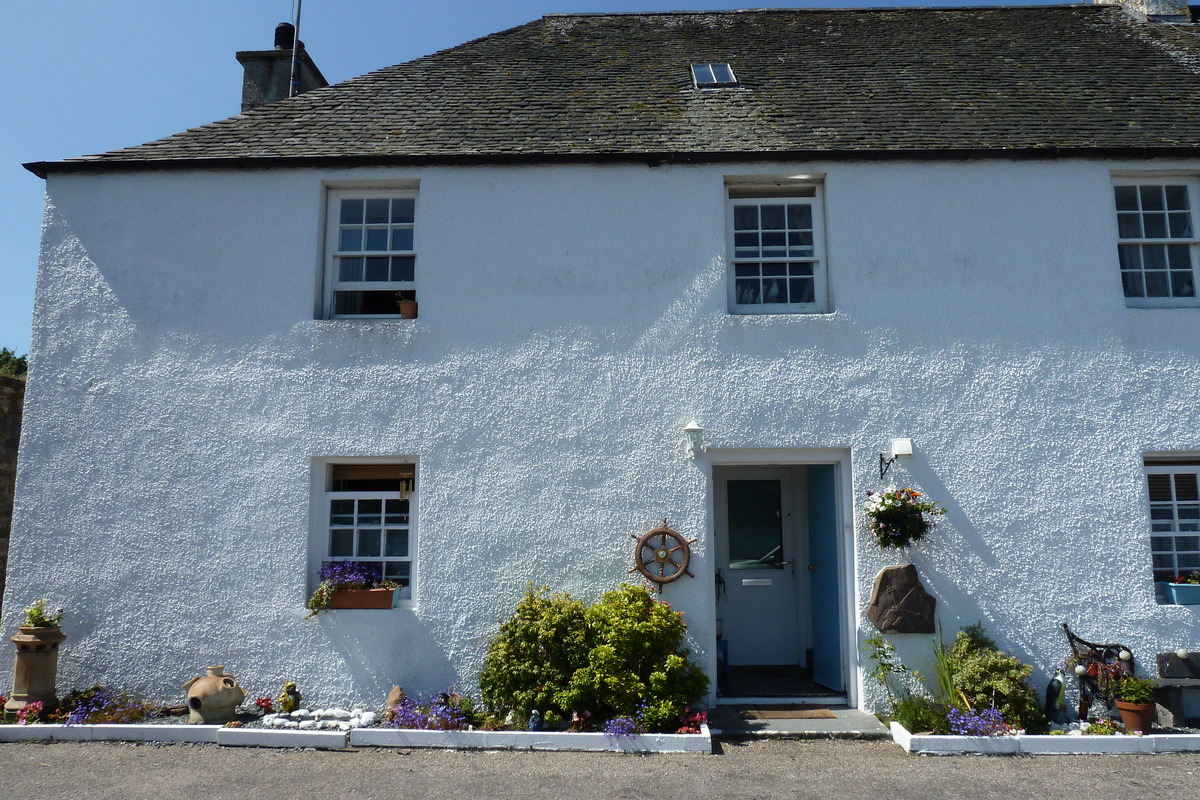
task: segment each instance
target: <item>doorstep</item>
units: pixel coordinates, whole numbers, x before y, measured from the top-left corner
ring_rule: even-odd
[[[769,704],[746,703],[746,699],[739,698],[739,705],[727,705],[723,702],[709,712],[709,723],[713,734],[724,737],[799,738],[826,739],[886,739],[890,737],[887,727],[872,714],[844,706],[813,703],[810,710],[827,709],[834,717],[821,719],[803,718],[786,718],[758,719],[750,718],[743,713],[744,709],[765,706]]]

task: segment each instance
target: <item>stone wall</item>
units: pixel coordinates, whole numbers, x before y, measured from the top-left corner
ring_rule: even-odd
[[[25,384],[23,380],[0,376],[0,603],[3,597],[12,514],[17,458]]]

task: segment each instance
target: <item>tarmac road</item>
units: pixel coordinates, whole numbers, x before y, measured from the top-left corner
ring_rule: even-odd
[[[773,740],[723,743],[717,755],[628,755],[609,753],[484,752],[377,749],[314,751],[113,743],[0,743],[0,797],[45,799],[155,798],[247,799],[351,798],[396,800],[502,798],[580,800],[591,798],[689,798],[802,798],[927,800],[949,798],[1136,798],[1200,798],[1200,754],[1141,756],[914,757],[886,741]]]

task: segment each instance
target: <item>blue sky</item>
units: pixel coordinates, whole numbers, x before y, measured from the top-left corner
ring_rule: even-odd
[[[241,70],[233,55],[238,50],[271,49],[275,24],[293,17],[292,0],[0,0],[0,73],[4,78],[0,132],[0,333],[0,346],[28,353],[44,183],[20,166],[24,162],[61,159],[141,143],[239,113]],[[712,2],[708,0],[442,0],[425,4],[393,0],[304,0],[300,34],[322,72],[332,84],[553,13],[573,12],[695,10],[746,7],[805,7],[1038,5],[1040,0],[1006,0],[1002,2],[917,2],[855,0],[744,2]]]

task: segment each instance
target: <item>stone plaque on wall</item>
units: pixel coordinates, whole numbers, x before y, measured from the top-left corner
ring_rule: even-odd
[[[883,633],[920,633],[931,634],[935,632],[935,598],[928,594],[921,583],[915,566],[910,565],[887,567],[881,570],[875,578],[867,615],[873,624]]]

